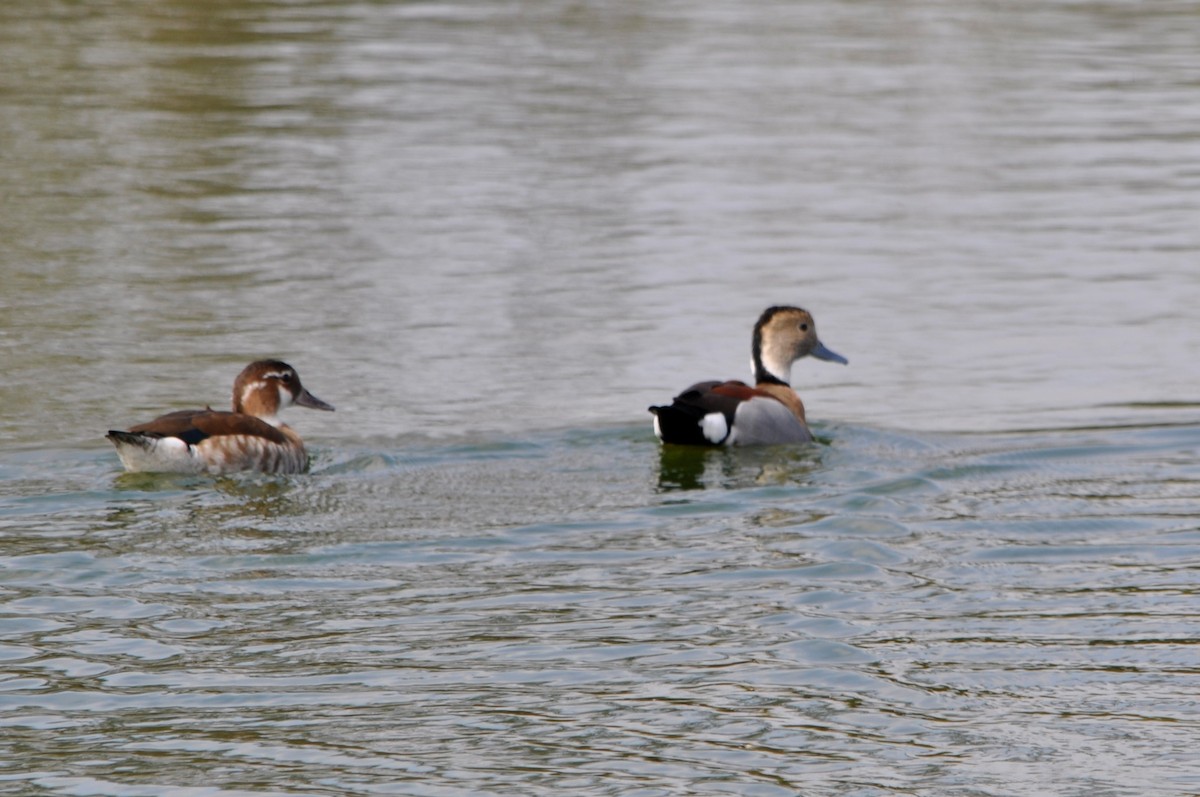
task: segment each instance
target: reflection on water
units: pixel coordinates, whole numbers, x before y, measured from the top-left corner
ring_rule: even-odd
[[[736,489],[749,486],[774,484],[785,485],[804,484],[820,465],[822,450],[816,446],[772,446],[744,449],[714,449],[685,446],[661,446],[659,453],[658,489],[663,492],[717,488]]]
[[[0,715],[3,781],[23,794],[211,794],[1183,794],[1197,792],[1194,613],[1200,483],[1194,363],[1200,350],[1200,246],[1194,8],[1171,2],[1133,9],[1117,3],[623,3],[65,2],[0,3],[0,439]],[[102,432],[171,409],[223,403],[242,364],[265,355],[292,361],[340,412],[292,419],[317,456],[305,478],[123,476]],[[693,452],[657,446],[644,408],[703,378],[746,378],[751,325],[764,306],[784,302],[808,306],[849,369],[800,362],[794,372],[821,443],[808,448]]]

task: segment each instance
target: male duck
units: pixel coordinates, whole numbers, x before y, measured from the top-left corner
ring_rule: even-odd
[[[791,306],[773,306],[764,311],[754,327],[752,349],[755,387],[739,381],[709,381],[695,384],[676,397],[670,406],[650,406],[656,435],[665,443],[700,445],[752,445],[808,442],[813,439],[806,423],[804,408],[799,396],[790,386],[791,366],[798,359],[810,355],[822,360],[846,364],[848,360],[825,347],[818,338],[812,316],[805,310]]]
[[[231,413],[209,409],[172,412],[124,431],[110,430],[106,437],[113,442],[124,466],[130,472],[208,473],[214,475],[250,470],[272,473],[300,473],[308,469],[308,456],[301,437],[278,418],[278,411],[293,404],[331,412],[335,408],[316,397],[303,387],[295,369],[277,359],[252,362],[235,378]]]

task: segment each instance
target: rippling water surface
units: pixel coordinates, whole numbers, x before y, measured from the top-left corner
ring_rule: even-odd
[[[0,439],[0,793],[57,795],[547,794],[926,795],[1200,795],[1197,571],[1200,567],[1200,268],[1199,25],[1191,4],[858,2],[626,3],[71,2],[19,0],[0,7]],[[124,474],[102,433],[172,409],[225,402],[236,371],[262,356],[286,358],[338,413],[289,413],[315,453],[308,476],[207,478]],[[820,442],[812,447],[727,451],[661,449],[644,409],[699,378],[747,376],[750,325],[765,305],[801,303],[849,367],[802,361],[794,370]]]

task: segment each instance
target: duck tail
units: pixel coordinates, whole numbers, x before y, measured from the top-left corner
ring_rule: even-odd
[[[687,445],[713,445],[713,441],[705,437],[701,422],[705,413],[701,408],[687,404],[676,403],[668,406],[652,406],[648,409],[655,417],[655,433],[663,443]]]
[[[110,440],[113,444],[119,448],[124,445],[133,446],[148,450],[153,446],[153,439],[148,436],[143,434],[118,430],[109,430],[105,437]]]

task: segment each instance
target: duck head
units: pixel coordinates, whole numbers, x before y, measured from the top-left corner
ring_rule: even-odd
[[[753,367],[756,382],[778,383],[789,385],[792,364],[801,357],[810,356],[827,361],[847,364],[849,360],[824,346],[817,336],[815,323],[810,313],[803,309],[792,306],[773,306],[764,311],[754,327],[753,342]]]
[[[233,411],[255,416],[274,426],[279,426],[278,411],[293,405],[333,412],[334,407],[318,398],[304,388],[296,371],[289,364],[276,360],[260,360],[245,367],[235,380],[233,391]]]

